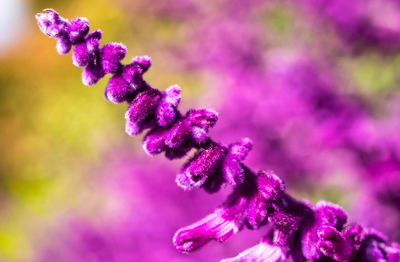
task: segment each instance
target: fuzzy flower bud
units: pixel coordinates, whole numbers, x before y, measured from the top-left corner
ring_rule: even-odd
[[[146,153],[150,154],[148,155],[153,155],[158,154],[162,152],[166,149],[165,140],[165,135],[167,134],[168,130],[169,129],[161,128],[157,128],[152,130],[144,137],[142,145]]]
[[[256,193],[250,200],[247,209],[247,219],[248,227],[251,229],[257,229],[264,225],[267,221],[267,216],[271,214],[272,213],[271,204],[266,201],[265,200],[259,193]]]
[[[208,137],[207,132],[208,128],[215,124],[218,115],[212,110],[200,109],[198,110],[189,110],[187,114],[170,127],[160,128],[150,131],[143,140],[143,146],[147,153],[151,154],[158,154],[165,150],[166,157],[170,159],[181,158],[192,149],[195,143],[204,142]],[[165,109],[167,102],[168,106],[174,107],[173,116],[177,118],[175,107],[177,107],[180,100],[179,90],[180,92],[179,86],[172,86],[166,90],[163,97],[158,105],[156,112],[158,119],[158,125],[165,124],[173,119],[171,114],[172,110],[167,114],[169,109]],[[164,109],[165,112],[161,113]],[[170,119],[167,122],[166,119]]]
[[[51,9],[45,9],[45,13],[40,13],[36,14],[36,18],[40,29],[42,32],[50,37],[55,38],[59,38],[65,36],[67,32],[68,28],[68,21],[65,19],[59,16],[59,15],[55,10]]]
[[[103,46],[100,50],[101,63],[104,70],[106,74],[109,73],[116,73],[121,66],[120,61],[125,58],[126,52],[126,46],[120,43],[108,43]]]
[[[183,169],[177,176],[176,181],[179,186],[186,190],[190,190],[194,187],[199,187],[203,185],[207,179],[215,173],[221,164],[222,161],[226,154],[226,149],[218,144],[210,143],[210,145],[203,149],[200,149],[195,155],[195,156],[186,163]]]
[[[72,47],[72,43],[70,42],[68,38],[64,37],[61,37],[57,39],[56,49],[59,54],[62,55],[66,54],[70,51]]]
[[[247,199],[246,210],[247,227],[251,229],[257,229],[273,219],[271,216],[278,215],[277,211],[282,210],[281,204],[279,200],[283,199],[284,193],[284,187],[283,183],[280,179],[275,181],[273,179],[275,175],[271,172],[261,171],[256,175],[250,170],[244,166],[245,182],[236,187],[237,189]],[[266,181],[264,175],[270,178],[275,182],[279,181],[280,186],[275,186],[271,187],[271,184],[261,183]],[[294,208],[295,212],[298,205],[303,206],[300,204],[291,204]],[[264,191],[260,191],[260,187],[265,189]],[[288,202],[287,201],[283,203],[287,206]],[[268,194],[264,193],[266,192],[271,192]]]
[[[178,148],[188,140],[191,138],[191,129],[187,124],[187,123],[184,118],[173,125],[168,133],[166,138],[165,140],[165,144],[170,148]]]
[[[105,90],[105,98],[109,101],[113,103],[121,103],[128,100],[133,97],[142,86],[143,82],[142,75],[143,73],[141,68],[136,64],[131,64],[122,66],[122,70],[114,74],[109,80]]]
[[[45,9],[45,13],[37,13],[36,17],[39,27],[42,32],[50,37],[57,39],[57,43],[56,48],[57,52],[61,55],[63,55],[69,52],[72,46],[72,44],[68,36],[68,30],[69,24],[67,20],[59,16],[57,12],[51,9]]]
[[[72,60],[74,65],[78,67],[82,67],[88,65],[90,61],[92,53],[88,50],[86,43],[87,42],[82,42],[84,43],[80,43],[75,46],[72,53]]]
[[[122,75],[118,74],[114,74],[109,80],[105,89],[104,97],[110,102],[115,103],[121,103],[125,101],[126,101],[128,96],[134,93],[135,90],[131,88],[131,87],[128,82],[126,82]]]
[[[274,229],[272,242],[275,244],[281,246],[286,246],[290,245],[293,240],[296,233],[299,230],[304,218],[312,211],[306,204],[295,200],[287,195],[282,197],[279,202],[273,205],[275,210],[268,218],[269,224],[270,222]]]
[[[198,109],[196,110],[190,110],[187,116],[187,121],[193,126],[194,126],[208,130],[209,128],[213,127],[218,119],[218,114],[216,111],[209,109]]]
[[[101,30],[96,30],[88,34],[85,41],[86,41],[86,45],[89,52],[94,52],[98,50],[99,50],[100,41],[102,37],[102,33]]]
[[[144,73],[151,67],[151,58],[148,56],[137,56],[133,58],[131,62],[132,64],[136,64],[140,66],[142,70],[143,74]]]
[[[207,109],[191,109],[186,115],[183,119],[175,124],[172,128],[166,139],[166,145],[171,148],[176,148],[180,147],[183,143],[190,139],[198,144],[204,142],[208,137],[207,133],[208,129],[215,125],[218,118],[218,114],[215,111]]]
[[[142,85],[144,81],[143,80],[143,73],[144,73],[141,67],[138,65],[134,63],[130,63],[132,64],[125,65],[122,70],[122,75],[126,82],[134,89],[139,89]]]
[[[325,256],[330,257],[339,262],[344,262],[348,261],[352,253],[352,246],[342,235],[337,229],[331,226],[321,226],[318,231],[318,236],[321,240],[317,243],[317,247]]]
[[[321,232],[330,232],[328,228],[324,231],[322,228],[327,227],[336,229],[340,231],[343,227],[347,220],[347,216],[345,212],[338,206],[328,202],[324,201],[319,201],[316,206],[314,212],[309,214],[306,218],[302,230],[301,234],[302,240],[302,251],[304,256],[308,259],[318,259],[324,254],[329,252],[327,246],[333,244],[327,240],[321,242],[321,238],[320,236]],[[343,244],[342,238],[337,238],[339,242],[337,244],[338,246]],[[336,256],[344,257],[344,252],[352,251],[350,250],[344,251]],[[320,242],[321,248],[316,245]],[[346,253],[347,256],[350,255]]]
[[[87,18],[79,17],[78,18],[72,19],[69,25],[68,30],[68,37],[72,44],[76,44],[80,42],[84,41],[85,36],[87,35],[90,29],[89,24],[89,22]]]
[[[85,40],[85,41],[79,43],[75,45],[75,46],[72,53],[72,60],[74,65],[78,67],[82,67],[88,65],[88,64],[99,63],[100,59],[100,57],[96,57],[99,49],[100,40],[102,36],[102,35],[101,31],[97,30],[88,34]],[[101,67],[101,71],[103,71],[104,73],[104,71]],[[99,67],[100,70],[100,66],[96,66]]]
[[[257,178],[257,182],[259,191],[265,199],[273,201],[280,199],[282,195],[285,190],[285,186],[283,182],[274,172],[270,171],[260,171],[258,174]]]
[[[96,84],[103,76],[104,78],[105,73],[102,67],[101,68],[101,64],[97,63],[91,62],[83,69],[82,74],[82,81],[84,85],[90,86]]]
[[[244,179],[244,170],[240,161],[243,161],[251,149],[253,144],[251,140],[247,138],[243,138],[243,139],[236,143],[230,144],[227,157],[224,159],[223,168],[224,177],[227,183],[231,184],[233,186],[243,183]]]
[[[146,152],[150,155],[158,154],[165,151],[165,156],[170,160],[174,159],[181,158],[187,154],[193,147],[193,143],[189,140],[187,140],[183,143],[181,143],[179,147],[175,148],[170,148],[166,145],[165,140],[169,137],[171,130],[167,127],[159,127],[152,130],[144,137],[143,142],[143,147]]]
[[[180,102],[181,98],[180,94],[181,90],[181,88],[177,85],[172,85],[174,86],[170,86],[167,90],[163,92],[163,98],[160,103],[158,107],[156,112],[158,124],[161,126],[166,126],[170,124],[175,120],[176,116],[176,109]]]
[[[126,121],[127,119],[126,131],[129,135],[133,136],[139,134],[146,127],[146,120],[149,120],[154,113],[161,99],[161,92],[155,89],[148,89],[139,94],[130,105],[125,115]]]
[[[346,239],[350,242],[353,247],[354,250],[353,255],[358,251],[361,245],[364,240],[365,236],[365,232],[364,228],[361,225],[355,223],[348,225],[343,231],[343,235],[345,239]]]

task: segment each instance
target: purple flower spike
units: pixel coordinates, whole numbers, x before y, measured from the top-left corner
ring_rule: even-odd
[[[108,43],[110,44],[105,44],[101,49],[100,51],[101,63],[105,72],[108,73],[116,73],[121,66],[120,61],[125,58],[126,52],[126,46],[121,43]]]
[[[79,17],[78,18],[72,19],[69,25],[69,34],[68,32],[69,40],[73,43],[71,44],[76,44],[83,41],[85,37],[88,33],[90,29],[89,24],[89,22],[87,18]]]
[[[181,98],[180,94],[181,90],[181,89],[178,85],[174,85],[167,88],[167,89],[163,94],[163,98],[160,103],[159,105],[156,113],[158,122],[160,126],[166,126],[170,124],[175,120],[176,116],[176,109],[180,102]]]
[[[145,73],[151,66],[151,58],[148,56],[137,56],[133,58],[131,62],[133,64],[138,64],[141,68],[143,73]]]
[[[214,143],[210,143],[208,147],[204,149],[200,149],[195,155],[195,156],[186,163],[183,169],[177,176],[176,181],[179,186],[186,190],[190,190],[194,187],[199,187],[203,185],[208,178],[214,174],[219,167],[222,161],[226,154],[226,149],[219,145]]]
[[[285,261],[286,257],[285,252],[283,248],[278,246],[274,246],[270,241],[271,240],[267,239],[262,240],[259,244],[252,247],[244,251],[235,257],[221,260],[220,262],[258,262],[256,261],[263,262],[278,262]]]
[[[173,242],[176,247],[178,251],[186,253],[194,251],[203,246],[213,239],[219,242],[223,242],[227,240],[230,236],[238,232],[239,229],[235,222],[228,219],[226,219],[216,212],[207,216],[201,220],[193,224],[188,226],[181,229],[176,232],[173,238]]]
[[[58,54],[62,55],[66,54],[71,50],[72,46],[72,44],[68,38],[64,37],[59,37],[61,38],[58,38],[56,46],[56,51],[57,49]]]
[[[269,223],[270,234],[259,244],[224,262],[239,262],[258,261],[275,262],[286,261],[290,255],[293,262],[315,261],[358,262],[400,262],[400,246],[395,243],[389,243],[386,238],[373,231],[356,224],[346,226],[347,216],[341,207],[324,201],[318,202],[315,207],[306,202],[298,201],[285,192],[285,186],[282,180],[272,172],[261,171],[256,173],[242,163],[252,148],[252,142],[247,137],[227,147],[212,140],[208,135],[209,129],[215,125],[219,115],[215,111],[206,109],[191,109],[184,115],[177,109],[181,99],[180,93],[181,89],[175,85],[162,92],[152,88],[148,83],[143,80],[143,74],[151,67],[151,59],[147,56],[137,56],[127,66],[120,63],[127,53],[124,44],[112,43],[106,44],[100,50],[100,40],[103,34],[99,30],[89,33],[89,22],[84,18],[77,18],[69,22],[53,10],[48,9],[36,16],[41,31],[49,36],[57,39],[57,51],[61,54],[67,53],[74,44],[72,59],[75,66],[83,67],[82,80],[85,85],[93,85],[108,73],[112,73],[105,91],[106,99],[114,103],[128,102],[129,106],[126,113],[126,132],[131,135],[139,134],[143,129],[151,128],[143,140],[143,148],[150,156],[164,152],[168,159],[181,158],[195,147],[197,152],[184,166],[176,179],[177,184],[185,190],[200,186],[209,193],[217,192],[225,182],[234,186],[233,191],[221,207],[200,221],[177,231],[172,241],[180,252],[191,252],[201,247],[211,240],[224,241],[243,228],[256,229]],[[397,165],[387,169],[393,170]]]
[[[144,91],[138,95],[130,105],[126,112],[125,117],[127,120],[127,127],[126,131],[129,135],[133,136],[138,134],[145,128],[146,122],[154,113],[161,99],[161,92],[155,89],[151,88],[145,91]]]
[[[59,15],[55,10],[51,9],[45,9],[45,13],[40,13],[36,14],[36,18],[40,29],[42,32],[50,37],[55,38],[59,38],[65,36],[67,32],[68,28],[68,21],[65,19],[59,16]]]
[[[244,174],[244,170],[240,161],[243,161],[251,149],[253,144],[249,138],[243,138],[240,142],[234,143],[230,145],[227,157],[224,159],[223,168],[224,177],[227,182],[233,186],[239,185],[239,184],[243,183],[245,177]]]

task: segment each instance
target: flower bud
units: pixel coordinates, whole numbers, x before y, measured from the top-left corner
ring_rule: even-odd
[[[74,44],[84,41],[85,36],[87,35],[90,29],[89,24],[89,22],[87,18],[79,17],[78,18],[72,19],[68,27],[68,36],[70,41]]]
[[[122,65],[121,65],[120,61],[125,58],[126,52],[126,46],[120,43],[108,43],[103,46],[100,50],[100,54],[101,62],[103,68],[106,74],[109,73],[115,73],[119,70]]]
[[[153,89],[149,89],[140,93],[134,100],[130,105],[126,112],[125,117],[127,120],[127,128],[126,130],[129,135],[137,135],[145,128],[146,122],[154,113],[161,99],[161,95],[159,90]]]
[[[194,187],[199,187],[203,185],[208,178],[214,174],[219,167],[223,159],[226,154],[226,149],[220,145],[212,143],[204,149],[200,149],[195,155],[195,156],[186,163],[183,169],[177,176],[176,181],[179,186],[186,190],[192,189]]]

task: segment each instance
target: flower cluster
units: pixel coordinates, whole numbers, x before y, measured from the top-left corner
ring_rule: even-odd
[[[261,171],[255,172],[242,163],[252,147],[251,139],[244,138],[237,142],[227,145],[216,142],[208,136],[208,130],[215,125],[218,115],[215,111],[206,109],[192,109],[183,115],[178,109],[180,98],[180,88],[175,85],[162,92],[153,88],[143,80],[143,75],[152,65],[148,56],[136,57],[127,66],[120,63],[126,53],[125,45],[117,43],[110,43],[100,47],[101,31],[97,30],[89,34],[89,24],[86,18],[77,18],[69,21],[61,17],[54,10],[48,9],[36,16],[41,31],[49,36],[58,39],[57,50],[60,54],[67,54],[73,46],[73,64],[83,68],[82,80],[85,85],[92,85],[107,74],[112,74],[105,91],[105,96],[108,101],[115,103],[127,102],[129,106],[125,116],[126,120],[126,132],[133,136],[149,129],[143,140],[143,146],[146,152],[151,155],[164,152],[168,159],[182,158],[193,149],[198,151],[188,161],[176,178],[177,184],[184,189],[202,188],[209,192],[217,192],[224,183],[233,185],[233,191],[226,201],[212,213],[201,220],[176,232],[173,241],[177,249],[182,252],[191,252],[203,246],[211,240],[222,242],[245,227],[255,229],[268,225],[268,233],[260,244],[247,250],[235,257],[223,261],[282,261],[290,258],[294,261],[377,261],[400,262],[400,246],[389,241],[379,233],[356,224],[347,224],[347,215],[339,206],[323,201],[318,202],[315,206],[307,202],[296,200],[287,193],[283,181],[272,172]]]

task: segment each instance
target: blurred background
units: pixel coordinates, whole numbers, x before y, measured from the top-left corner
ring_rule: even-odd
[[[350,220],[377,228],[394,240],[400,241],[400,97],[398,92],[400,57],[400,4],[393,0],[302,0],[298,1],[224,0],[86,0],[1,0],[0,8],[0,261],[12,262],[39,261],[213,261],[232,256],[256,244],[265,232],[244,230],[223,244],[213,242],[191,255],[180,255],[172,245],[172,236],[176,230],[209,214],[223,201],[230,189],[211,195],[201,191],[185,192],[176,186],[173,180],[183,161],[168,162],[163,156],[148,157],[142,149],[140,138],[132,138],[124,133],[124,111],[127,105],[114,105],[102,99],[107,77],[91,88],[82,85],[80,75],[81,70],[72,65],[70,54],[58,56],[55,47],[56,41],[43,35],[37,27],[34,14],[46,8],[54,8],[65,18],[88,17],[92,30],[100,28],[104,32],[102,42],[123,42],[129,48],[125,64],[135,55],[150,55],[154,64],[144,78],[155,88],[164,89],[173,84],[181,85],[183,101],[180,108],[207,107],[220,111],[220,120],[211,132],[212,136],[226,144],[245,136],[254,140],[254,148],[245,163],[256,169],[272,169],[286,181],[289,192],[300,199],[307,199],[313,202],[323,199],[342,205],[349,213]]]

